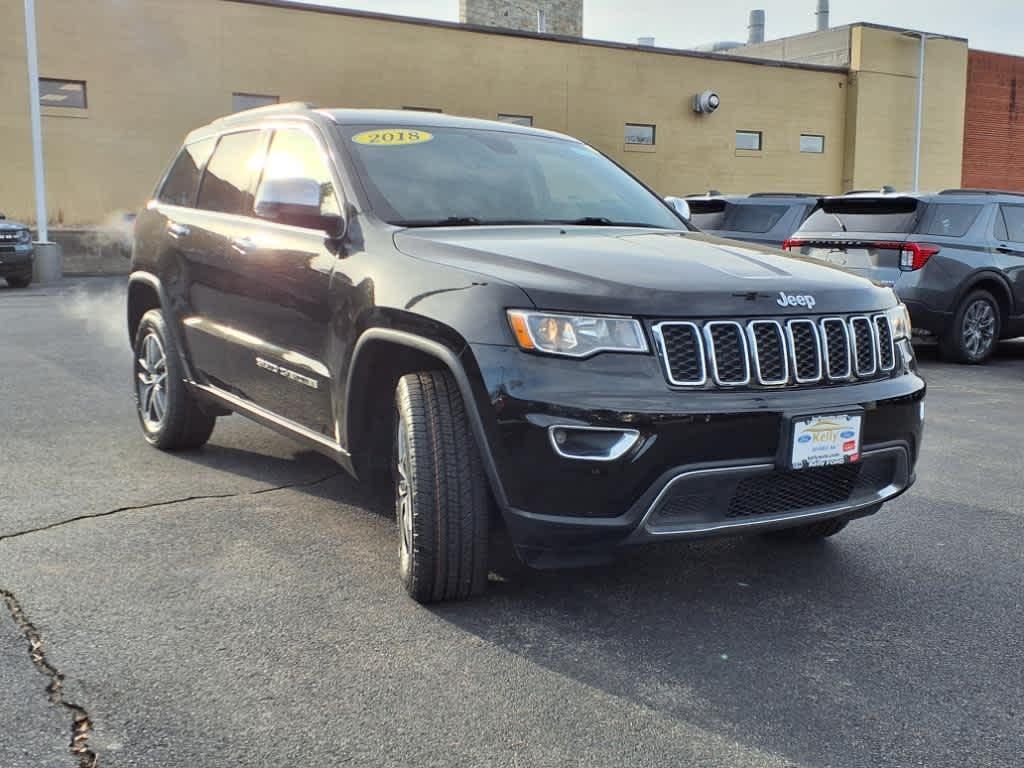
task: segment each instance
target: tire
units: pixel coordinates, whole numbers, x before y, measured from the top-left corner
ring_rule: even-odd
[[[841,518],[833,518],[812,523],[770,532],[772,538],[794,541],[811,541],[830,537],[836,535],[848,525],[849,521]]]
[[[397,384],[394,434],[395,500],[398,526],[400,578],[408,594],[419,603],[462,599],[482,593],[486,585],[490,495],[477,445],[469,426],[465,406],[453,377],[449,373],[432,371],[404,375]]]
[[[986,362],[996,349],[1001,333],[1001,319],[999,304],[990,292],[983,290],[976,290],[966,296],[955,312],[948,331],[940,338],[940,349],[945,359],[964,364],[980,364]]]
[[[5,278],[9,286],[10,287],[19,289],[28,287],[32,282],[32,274],[28,273],[27,275],[13,276],[9,276]]]
[[[161,450],[170,451],[194,449],[204,445],[210,437],[215,425],[216,417],[206,412],[186,387],[179,352],[172,336],[168,332],[162,311],[156,309],[145,312],[138,326],[133,347],[134,353],[133,380],[137,413],[146,441]]]

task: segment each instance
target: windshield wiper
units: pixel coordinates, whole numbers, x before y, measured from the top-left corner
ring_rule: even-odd
[[[667,228],[661,226],[643,222],[635,222],[615,221],[606,217],[594,216],[589,216],[571,220],[565,219],[554,219],[546,220],[546,223],[570,225],[595,226],[632,227],[645,228],[658,228],[662,229]]]
[[[404,220],[390,222],[396,226],[409,227],[433,227],[456,226],[473,226],[482,224],[480,219],[469,216],[453,216],[445,218],[430,220]]]

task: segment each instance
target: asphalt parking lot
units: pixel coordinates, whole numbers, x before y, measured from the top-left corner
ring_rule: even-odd
[[[930,387],[925,448],[916,487],[877,516],[856,523],[827,544],[783,545],[758,537],[646,548],[609,567],[569,572],[508,571],[495,578],[482,600],[427,609],[405,598],[397,578],[394,527],[388,504],[368,495],[327,460],[238,417],[222,419],[204,451],[164,455],[143,444],[129,393],[130,355],[123,328],[123,281],[97,278],[0,294],[0,767],[9,768],[87,765],[96,755],[101,766],[568,766],[1019,766],[1024,752],[1023,582],[1024,340],[1005,343],[987,368],[942,365],[928,349],[920,353]],[[78,718],[82,753],[75,758],[68,748]]]

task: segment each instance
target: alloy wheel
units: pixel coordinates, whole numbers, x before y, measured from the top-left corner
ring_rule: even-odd
[[[144,337],[139,349],[136,361],[137,392],[139,413],[147,429],[152,432],[158,430],[163,426],[167,410],[167,361],[163,345],[157,334],[150,332]]]
[[[413,548],[413,525],[412,500],[410,486],[411,469],[407,435],[405,426],[400,416],[397,420],[396,437],[396,512],[400,538],[400,559],[403,572],[407,572],[411,560]]]
[[[964,347],[972,359],[979,359],[989,352],[995,340],[996,316],[994,307],[984,299],[977,299],[968,306],[964,314],[963,325],[962,329],[964,342]]]

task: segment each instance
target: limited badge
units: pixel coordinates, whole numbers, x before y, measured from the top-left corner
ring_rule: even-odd
[[[423,130],[403,128],[383,128],[365,131],[352,136],[352,142],[363,145],[388,147],[413,145],[428,142],[434,139],[432,134]]]

